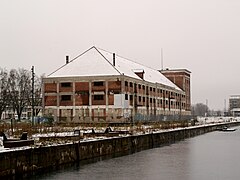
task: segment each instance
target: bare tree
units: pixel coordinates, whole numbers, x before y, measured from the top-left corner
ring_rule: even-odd
[[[12,69],[9,74],[9,92],[11,101],[10,102],[12,106],[14,112],[16,111],[18,118],[19,121],[21,118],[22,113],[25,107],[27,107],[29,104],[31,96],[31,72],[21,68],[17,70],[16,69]]]
[[[43,74],[40,78],[36,76],[35,79],[34,95],[34,116],[37,116],[41,110],[42,108],[42,82]]]
[[[3,69],[0,68],[0,120],[2,116],[2,114],[6,108],[8,104],[8,74],[7,70]]]
[[[192,106],[192,113],[196,116],[203,116],[208,115],[209,110],[208,106],[202,103],[198,103]]]

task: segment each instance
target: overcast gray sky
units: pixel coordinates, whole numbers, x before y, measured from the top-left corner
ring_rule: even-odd
[[[22,67],[30,70],[33,64],[37,74],[49,74],[65,62],[65,56],[69,55],[71,59],[94,45],[101,48],[118,54],[156,69],[161,69],[161,48],[163,48],[164,68],[186,68],[192,72],[192,103],[206,103],[207,99],[210,109],[224,109],[224,99],[228,101],[229,95],[240,94],[240,18],[240,0],[234,0],[20,0],[0,0],[0,67],[8,69]]]

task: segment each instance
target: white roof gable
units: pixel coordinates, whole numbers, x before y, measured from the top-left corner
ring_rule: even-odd
[[[120,75],[120,74],[99,52],[94,46],[86,51],[69,62],[69,63],[64,65],[49,75],[48,77],[70,77],[89,76],[101,76],[116,75]]]
[[[113,53],[94,47],[92,47],[72,60],[67,64],[64,65],[49,75],[48,77],[67,77],[90,76],[101,76],[118,75],[123,74],[127,76],[142,80],[139,76],[135,74],[136,70],[144,70],[144,80],[153,83],[157,83],[169,86],[179,90],[182,90],[157,70],[153,69],[132,61],[117,55],[115,57],[115,66],[113,66]]]

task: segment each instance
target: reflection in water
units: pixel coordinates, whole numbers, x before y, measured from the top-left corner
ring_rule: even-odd
[[[92,164],[82,165],[79,167],[74,167],[48,174],[40,177],[35,177],[38,179],[53,179],[51,180],[60,179],[87,179],[95,179],[102,180],[111,179],[122,180],[126,179],[135,180],[143,179],[158,180],[205,180],[209,179],[224,180],[231,180],[240,179],[240,158],[239,154],[240,150],[240,130],[233,132],[214,132],[188,139],[168,146],[147,150],[126,156],[100,161]]]

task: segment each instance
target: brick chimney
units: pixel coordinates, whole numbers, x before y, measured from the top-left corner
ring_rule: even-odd
[[[113,53],[113,66],[115,66],[115,53]]]

